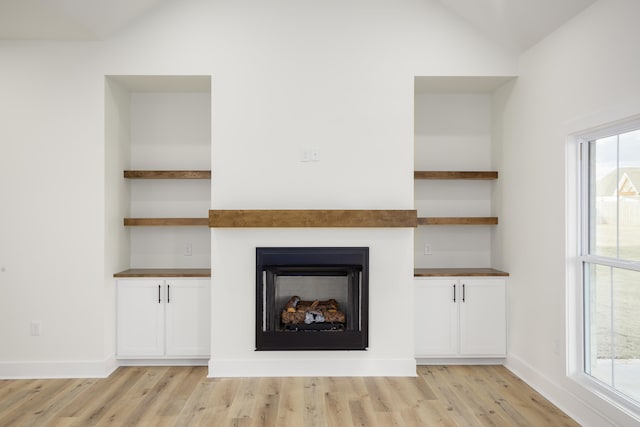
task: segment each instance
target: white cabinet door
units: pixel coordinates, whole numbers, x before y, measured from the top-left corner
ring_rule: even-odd
[[[140,280],[133,279],[119,281],[117,289],[117,352],[119,357],[152,356],[162,356],[164,352],[164,288],[162,280]]]
[[[456,355],[458,350],[458,301],[460,297],[460,290],[456,280],[440,279],[415,279],[414,307],[415,323],[415,356],[436,356]]]
[[[175,280],[166,280],[166,290],[167,294],[166,305],[166,356],[171,357],[183,357],[208,356],[210,352],[209,344],[210,340],[209,291],[209,280],[203,279],[177,279]]]
[[[506,284],[504,279],[461,279],[462,295],[460,301],[460,311],[459,315],[460,325],[460,354],[470,356],[504,356],[506,352]]]

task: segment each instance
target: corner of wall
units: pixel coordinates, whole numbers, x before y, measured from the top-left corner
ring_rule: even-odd
[[[509,354],[505,366],[509,370],[579,423],[584,426],[595,426],[600,427],[609,426],[613,427],[619,425],[592,405],[582,399],[563,386],[534,368],[518,356],[513,354]]]

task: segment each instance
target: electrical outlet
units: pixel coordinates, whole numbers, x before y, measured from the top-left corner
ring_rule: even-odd
[[[432,248],[431,244],[428,243],[424,245],[424,255],[432,255]]]
[[[183,256],[192,256],[192,244],[190,243],[186,243],[183,248]]]
[[[41,334],[41,323],[39,322],[32,321],[30,325],[30,335],[33,336],[40,336]]]
[[[320,160],[320,151],[317,149],[315,149],[306,148],[302,151],[301,162],[319,162]]]

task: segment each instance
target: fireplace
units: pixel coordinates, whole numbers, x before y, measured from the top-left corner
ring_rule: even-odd
[[[256,248],[256,350],[366,350],[368,343],[368,263],[369,247],[284,247],[280,248]]]

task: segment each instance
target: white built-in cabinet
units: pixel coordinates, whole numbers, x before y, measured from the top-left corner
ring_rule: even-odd
[[[415,296],[414,300],[415,320],[415,353],[417,358],[450,357],[471,357],[476,358],[505,357],[507,348],[506,337],[507,330],[506,313],[506,279],[501,277],[491,278],[463,277],[435,277],[427,278],[421,277],[415,279]]]
[[[121,359],[189,359],[208,358],[210,351],[210,315],[209,310],[210,280],[193,278],[139,278],[118,280],[117,287],[117,356]]]

